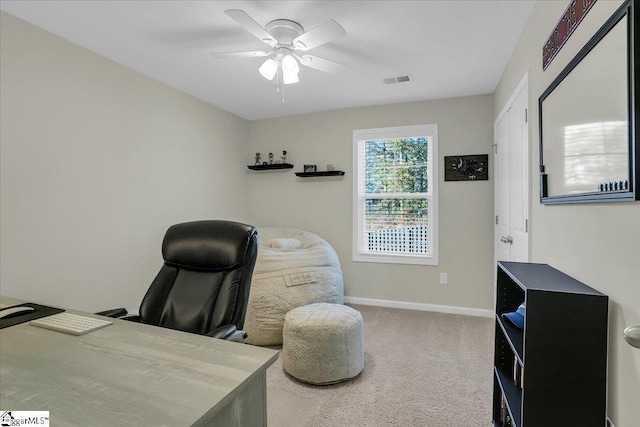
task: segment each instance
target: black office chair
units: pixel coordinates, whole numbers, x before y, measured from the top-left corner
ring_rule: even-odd
[[[242,329],[248,302],[251,280],[258,250],[257,231],[254,227],[234,222],[217,220],[206,220],[173,225],[166,232],[162,246],[164,264],[142,300],[138,316],[123,317],[123,319],[229,340],[238,340],[247,336]],[[111,317],[119,317],[128,313],[124,308],[96,313]]]

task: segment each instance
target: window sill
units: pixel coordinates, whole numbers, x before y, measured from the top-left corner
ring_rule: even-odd
[[[419,265],[426,265],[435,266],[439,265],[437,257],[425,257],[405,255],[375,254],[366,254],[358,253],[353,255],[353,262],[368,262],[375,263],[396,264]]]

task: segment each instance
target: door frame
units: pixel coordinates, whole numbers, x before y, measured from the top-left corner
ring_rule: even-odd
[[[532,226],[531,221],[531,181],[530,177],[531,153],[531,117],[534,117],[531,111],[531,107],[529,87],[529,71],[527,71],[511,94],[508,100],[496,118],[493,127],[494,133],[493,142],[494,154],[497,146],[497,128],[499,124],[512,107],[517,98],[523,90],[527,96],[527,146],[525,149],[527,154],[526,159],[525,181],[527,214],[527,261],[531,261],[531,240],[530,238]],[[498,240],[495,219],[499,211],[498,185],[499,185],[498,163],[494,155],[494,214],[493,248],[494,302],[494,306],[496,300],[495,296],[497,279],[497,248]]]

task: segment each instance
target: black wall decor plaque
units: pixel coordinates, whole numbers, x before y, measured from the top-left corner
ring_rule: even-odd
[[[559,21],[554,29],[551,33],[543,47],[542,54],[543,70],[546,70],[549,65],[581,22],[596,1],[597,0],[572,0],[563,13]]]
[[[482,154],[480,155],[469,155],[447,156],[444,157],[445,167],[445,181],[465,181],[488,180],[488,154]]]

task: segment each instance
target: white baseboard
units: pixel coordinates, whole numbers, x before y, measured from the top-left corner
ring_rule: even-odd
[[[385,300],[366,298],[352,297],[344,296],[344,303],[384,307],[404,309],[435,312],[481,317],[492,318],[494,317],[494,312],[489,310],[465,307],[448,306],[440,305],[409,302],[389,300]]]

